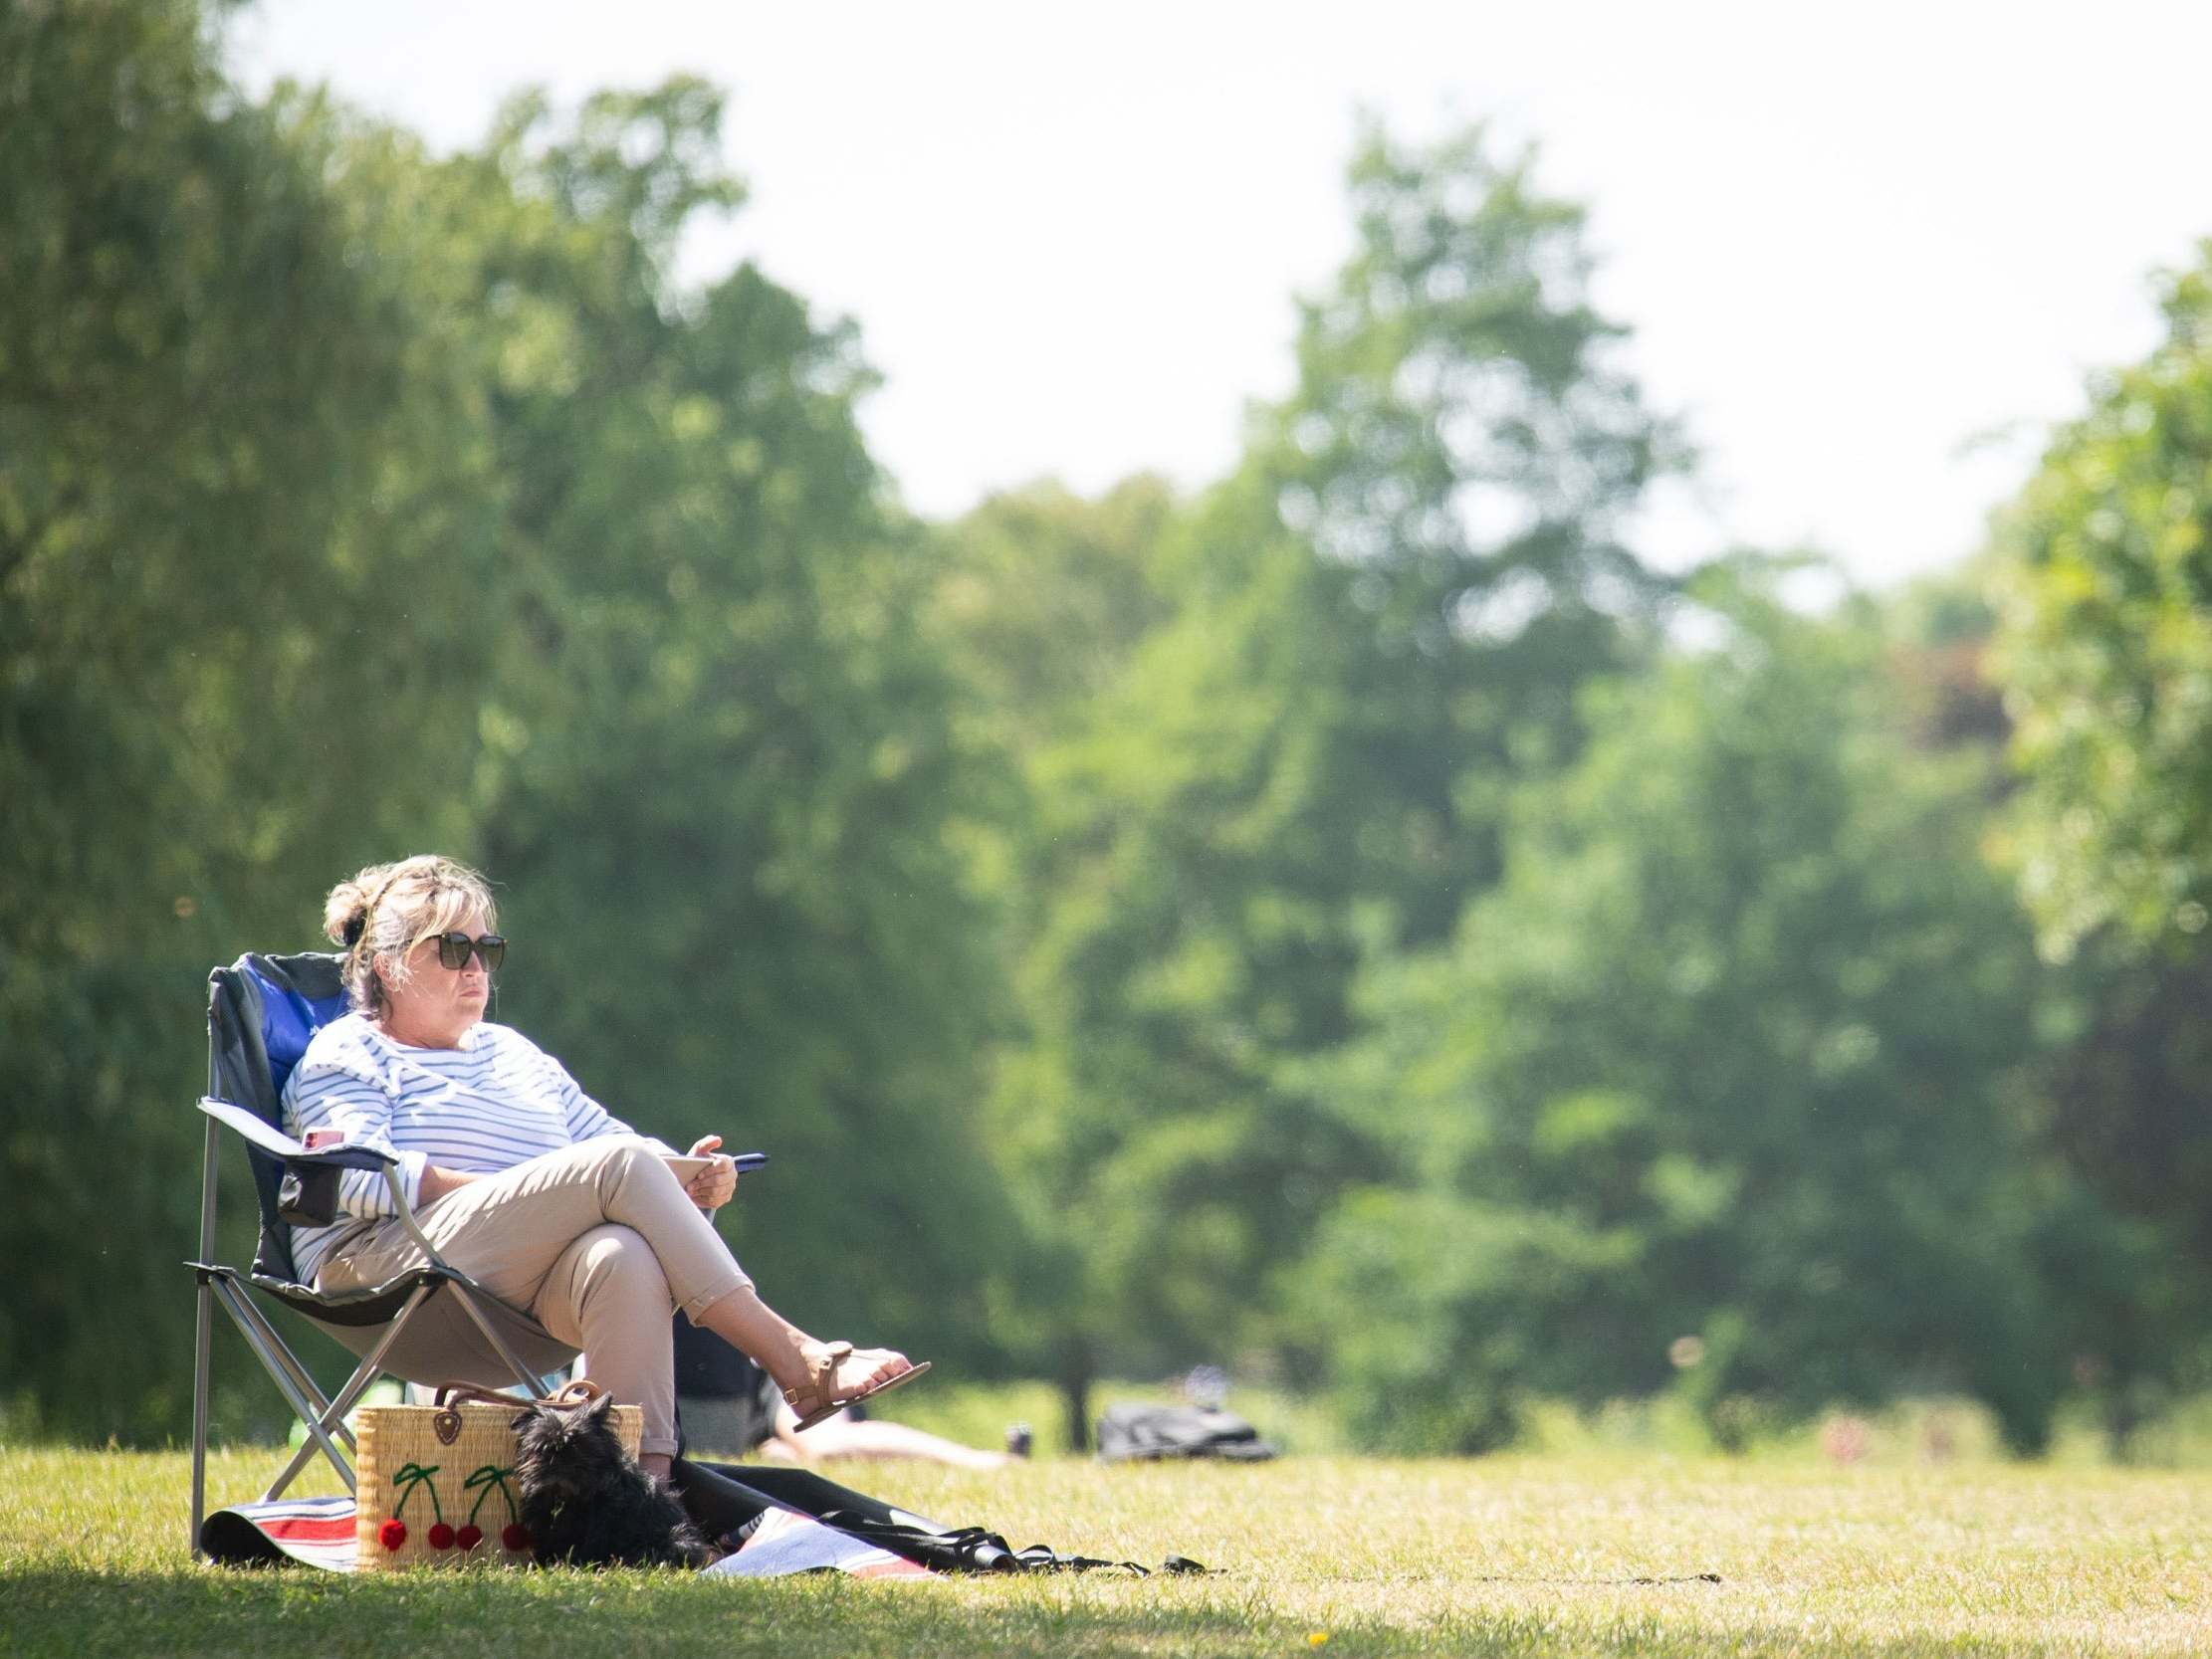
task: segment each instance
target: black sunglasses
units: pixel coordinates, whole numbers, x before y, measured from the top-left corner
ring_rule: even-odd
[[[456,972],[465,968],[473,951],[482,961],[487,972],[499,969],[508,943],[502,935],[487,933],[473,939],[464,932],[452,931],[435,936],[440,964]]]

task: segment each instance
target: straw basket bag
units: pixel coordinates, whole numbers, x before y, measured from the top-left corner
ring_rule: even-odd
[[[356,1436],[356,1557],[359,1570],[374,1571],[481,1563],[531,1564],[531,1542],[518,1522],[520,1496],[514,1481],[518,1439],[510,1424],[531,1402],[464,1384],[437,1389],[435,1405],[373,1405],[359,1411]],[[632,1459],[639,1453],[643,1412],[635,1405],[615,1405],[608,1424]],[[604,1392],[597,1385],[578,1379],[543,1403],[561,1408],[582,1408]]]

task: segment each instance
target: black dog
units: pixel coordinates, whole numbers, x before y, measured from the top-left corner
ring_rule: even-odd
[[[681,1504],[626,1453],[605,1420],[613,1399],[604,1394],[579,1409],[536,1405],[513,1418],[519,1442],[516,1470],[522,1524],[540,1563],[578,1565],[670,1565],[696,1568],[710,1563],[714,1554],[688,1519]]]

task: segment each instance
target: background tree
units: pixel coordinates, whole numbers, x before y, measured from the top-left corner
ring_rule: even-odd
[[[1346,1040],[1363,914],[1397,943],[1434,936],[1495,876],[1499,806],[1511,778],[1560,764],[1577,742],[1576,689],[1645,659],[1658,585],[1618,543],[1619,522],[1672,447],[1609,356],[1620,330],[1590,307],[1580,211],[1536,194],[1525,161],[1495,164],[1477,132],[1421,150],[1368,134],[1351,170],[1359,249],[1329,293],[1302,311],[1297,392],[1258,420],[1246,464],[1164,526],[1155,556],[1171,604],[1051,740],[1026,746],[1031,829],[1012,868],[1028,923],[1016,942],[1028,1037],[1000,1068],[1000,1141],[1022,1149],[1011,1175],[1078,1262],[1049,1315],[1075,1416],[1096,1365],[1149,1368],[1282,1346],[1275,1278],[1303,1252],[1327,1195],[1352,1174],[1353,1138],[1296,1080],[1299,1063]]]
[[[2007,891],[1974,850],[1981,767],[1908,751],[1865,632],[1801,620],[1717,570],[1697,590],[1729,623],[1726,644],[1671,664],[1655,682],[1594,695],[1597,735],[1581,764],[1517,794],[1502,886],[1473,908],[1448,950],[1379,965],[1367,981],[1376,1033],[1341,1062],[1335,1100],[1393,1158],[1395,1179],[1349,1195],[1332,1213],[1309,1271],[1309,1307],[1354,1420],[1373,1443],[1406,1451],[1474,1450],[1500,1443],[1530,1395],[1594,1401],[1660,1389],[1674,1373],[1724,1440],[1744,1432],[1751,1400],[1789,1411],[1882,1399],[1906,1385],[1959,1387],[1987,1399],[2015,1446],[2041,1446],[2068,1378],[2034,1263],[2053,1200],[2003,1086],[2031,1057],[2036,962]]]
[[[2039,470],[2000,525],[1995,573],[2005,618],[1997,672],[2018,726],[2017,753],[2028,786],[2016,827],[2025,891],[2055,951],[2062,952],[2107,921],[2140,939],[2201,934],[2212,899],[2212,243],[2197,267],[2170,279],[2163,299],[2167,337],[2145,362],[2104,376],[2093,387],[2090,411],[2058,433]]]
[[[1142,641],[1174,616],[1181,595],[1177,572],[1167,564],[1180,504],[1168,483],[1156,477],[1138,475],[1088,502],[1052,480],[994,496],[934,534],[930,614],[933,636],[963,688],[962,711],[984,748],[1023,765],[1037,758],[1076,726],[1089,705],[1117,689]]]
[[[466,401],[440,361],[417,281],[436,266],[398,199],[330,190],[345,139],[325,107],[296,98],[257,107],[229,96],[197,7],[146,1],[88,8],[15,5],[0,15],[0,834],[9,850],[0,896],[0,1174],[27,1203],[0,1218],[0,1245],[19,1266],[0,1308],[0,1346],[46,1421],[81,1433],[155,1432],[180,1420],[179,1367],[146,1365],[148,1351],[183,1352],[190,1308],[175,1265],[194,1237],[192,1092],[205,1064],[193,1010],[212,959],[299,936],[314,880],[404,825],[432,837],[459,829],[478,659],[445,631],[482,571],[469,529],[482,479]]]
[[[2129,1218],[2132,1297],[2116,1299],[2112,1327],[2084,1339],[2085,1366],[2116,1438],[2124,1440],[2150,1409],[2179,1390],[2204,1387],[2212,1355],[2178,1332],[2201,1332],[2212,1245],[2203,1194],[2212,1175],[2212,1086],[2201,1028],[2212,957],[2204,930],[2212,895],[2212,243],[2194,266],[2164,282],[2165,337],[2146,359],[2094,380],[2087,413],[2058,431],[2037,473],[1998,523],[1986,570],[2002,619],[1992,666],[2018,729],[2013,747],[2022,786],[2004,825],[2004,846],[2052,955],[2070,962],[2069,1041],[2051,1057],[2043,1083],[2051,1138],[2107,1201]]]
[[[990,959],[943,832],[965,765],[950,733],[945,678],[906,620],[919,601],[916,532],[891,516],[851,420],[865,378],[849,328],[814,326],[800,301],[746,267],[698,296],[675,291],[665,265],[685,216],[736,199],[716,156],[719,98],[693,83],[590,104],[567,134],[526,103],[482,154],[433,163],[413,140],[287,91],[258,107],[223,85],[202,13],[147,3],[5,13],[0,240],[15,281],[0,298],[0,823],[14,852],[0,895],[0,1144],[15,1190],[40,1195],[0,1224],[23,1269],[0,1304],[17,1384],[52,1428],[157,1437],[183,1421],[182,1368],[138,1363],[147,1349],[184,1352],[190,1303],[176,1263],[191,1250],[204,974],[242,949],[310,946],[328,885],[368,860],[433,846],[481,858],[508,885],[518,948],[499,1011],[541,1036],[616,1109],[670,1136],[715,1127],[777,1151],[776,1174],[749,1184],[741,1249],[805,1317],[976,1361],[994,1347],[970,1299],[1006,1235],[972,1133],[977,1019],[994,1004]],[[267,1426],[267,1395],[237,1393],[220,1417]],[[232,1186],[230,1246],[245,1249],[251,1208]]]
[[[1313,547],[1330,581],[1329,618],[1354,642],[1345,685],[1347,729],[1334,741],[1331,785],[1362,806],[1348,846],[1362,895],[1390,902],[1399,937],[1413,943],[1448,935],[1467,898],[1496,880],[1503,802],[1513,778],[1565,764],[1580,741],[1579,694],[1591,680],[1632,671],[1652,660],[1655,607],[1665,589],[1620,540],[1625,521],[1655,480],[1686,459],[1673,427],[1652,414],[1618,357],[1627,329],[1594,308],[1584,209],[1538,190],[1531,151],[1500,161],[1479,125],[1425,147],[1395,143],[1379,127],[1367,130],[1349,168],[1357,249],[1329,292],[1301,306],[1295,393],[1262,421],[1251,463],[1283,523]]]
[[[1681,447],[1644,405],[1589,295],[1582,218],[1470,131],[1425,147],[1366,133],[1352,167],[1355,255],[1300,314],[1294,390],[1255,416],[1238,466],[1186,494],[1141,477],[1089,501],[1040,483],[941,526],[906,520],[854,424],[871,379],[853,331],[746,265],[698,287],[673,275],[686,227],[739,206],[714,90],[692,81],[591,99],[570,118],[520,99],[480,149],[450,157],[294,89],[247,99],[215,67],[222,6],[121,0],[0,8],[0,1175],[29,1200],[0,1216],[6,1428],[156,1439],[181,1425],[186,1283],[204,971],[242,949],[306,945],[335,875],[425,846],[478,858],[504,883],[514,951],[497,1012],[548,1042],[613,1108],[678,1139],[714,1128],[778,1155],[733,1215],[741,1252],[810,1324],[898,1342],[976,1372],[1049,1369],[1081,1430],[1092,1380],[1214,1359],[1331,1386],[1364,1437],[1407,1450],[1497,1445],[1533,1393],[1581,1402],[1677,1388],[1728,1438],[1775,1414],[1937,1386],[1974,1390],[2032,1447],[2069,1390],[2120,1439],[2209,1374],[2202,925],[2206,270],[2172,282],[2167,342],[2061,435],[1990,554],[2003,637],[1969,576],[1817,617],[1790,613],[1748,561],[1700,577],[1701,631],[1624,547],[1623,524]],[[229,1373],[219,1423],[270,1429],[274,1403]],[[2054,966],[1983,852],[2021,860]],[[2016,720],[2021,787],[1996,762]]]
[[[996,996],[986,938],[947,837],[970,766],[951,726],[951,684],[913,620],[925,599],[918,535],[883,508],[884,488],[854,425],[854,404],[872,382],[849,325],[815,326],[801,302],[747,264],[694,297],[673,293],[666,272],[688,218],[735,205],[741,192],[720,161],[720,94],[684,80],[642,96],[602,95],[585,104],[573,132],[550,131],[539,105],[518,104],[484,154],[452,164],[472,198],[507,203],[503,233],[480,241],[492,430],[511,504],[499,537],[518,619],[494,631],[501,671],[477,792],[485,863],[511,890],[517,952],[501,1012],[529,1029],[619,1113],[675,1136],[714,1130],[777,1155],[734,1215],[744,1257],[801,1318],[974,1362],[995,1350],[978,1299],[986,1267],[1007,1249],[1006,1212],[975,1134],[976,1048]],[[457,239],[492,218],[473,208]]]

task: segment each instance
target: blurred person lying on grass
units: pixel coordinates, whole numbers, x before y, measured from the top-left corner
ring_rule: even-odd
[[[797,1415],[774,1381],[757,1363],[711,1330],[677,1318],[672,1330],[678,1402],[686,1443],[692,1455],[711,1452],[802,1465],[838,1458],[912,1459],[977,1470],[999,1469],[1011,1460],[1003,1452],[972,1447],[908,1425],[867,1417],[863,1405],[843,1409],[802,1436],[797,1430]]]

